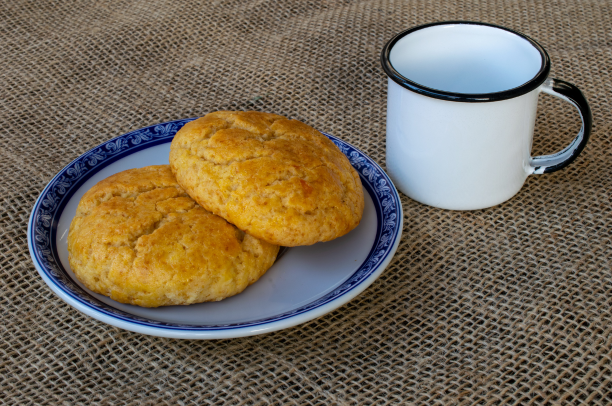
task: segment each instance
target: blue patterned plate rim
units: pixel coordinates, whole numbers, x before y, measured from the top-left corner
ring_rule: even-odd
[[[81,185],[99,171],[114,162],[141,150],[169,142],[184,124],[196,118],[189,118],[152,125],[121,135],[103,143],[81,155],[61,170],[46,186],[35,203],[29,220],[27,234],[29,250],[35,267],[48,286],[66,302],[81,311],[97,319],[120,328],[152,335],[181,338],[227,338],[259,334],[294,326],[321,316],[346,303],[367,288],[384,270],[397,250],[403,226],[403,214],[400,198],[392,182],[378,164],[354,146],[329,134],[323,133],[348,157],[350,162],[360,175],[363,185],[372,198],[377,216],[377,229],[374,243],[368,255],[359,268],[344,282],[334,290],[311,302],[290,311],[262,319],[239,323],[208,325],[175,324],[141,317],[115,308],[99,300],[76,284],[63,267],[57,253],[56,238],[57,226],[64,207]]]

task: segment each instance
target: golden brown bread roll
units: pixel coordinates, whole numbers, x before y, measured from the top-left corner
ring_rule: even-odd
[[[69,261],[74,274],[91,290],[110,297],[116,301],[148,307],[178,305],[220,300],[239,293],[262,276],[275,260],[279,247],[260,240],[247,234],[201,207],[179,186],[167,165],[128,170],[118,173],[98,183],[83,196],[78,206],[76,215],[71,224],[68,239]]]
[[[176,135],[171,145],[170,164],[179,184],[204,208],[222,217],[242,230],[269,243],[287,246],[308,245],[337,238],[349,232],[359,224],[364,209],[364,199],[360,178],[344,154],[326,137],[306,124],[277,115],[257,112],[237,112],[219,111],[186,124]]]

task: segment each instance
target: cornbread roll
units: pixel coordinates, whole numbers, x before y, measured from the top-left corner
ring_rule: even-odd
[[[239,293],[262,276],[275,260],[279,247],[246,234],[221,218],[203,209],[178,185],[167,164],[123,171],[99,182],[82,197],[70,227],[68,238],[69,262],[74,273],[90,290],[107,296],[119,302],[148,307],[189,304],[210,301],[217,301]]]
[[[211,113],[187,124],[176,134],[171,145],[170,164],[179,184],[204,208],[222,217],[242,230],[270,243],[286,246],[308,245],[337,238],[349,232],[359,224],[364,206],[362,186],[359,176],[343,153],[326,137],[306,124],[277,115],[258,112],[220,112]]]

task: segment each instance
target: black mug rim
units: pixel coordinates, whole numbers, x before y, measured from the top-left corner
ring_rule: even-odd
[[[417,26],[410,28],[395,35],[392,39],[387,42],[382,51],[381,56],[381,62],[383,69],[389,78],[401,86],[414,92],[430,97],[449,101],[464,102],[488,102],[499,101],[514,98],[525,94],[539,87],[548,77],[550,70],[550,59],[544,48],[531,38],[517,31],[504,27],[498,25],[480,22],[468,21],[442,21]],[[392,66],[389,59],[391,50],[398,41],[405,36],[416,31],[433,26],[444,25],[458,25],[456,24],[477,25],[491,27],[504,30],[514,34],[528,41],[533,47],[539,51],[542,59],[542,64],[540,69],[536,75],[528,81],[517,87],[499,92],[485,93],[460,93],[444,91],[421,85],[403,76],[397,71]]]

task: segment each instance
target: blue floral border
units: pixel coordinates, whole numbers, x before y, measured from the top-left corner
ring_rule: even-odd
[[[401,235],[400,224],[401,203],[398,195],[387,175],[375,162],[353,146],[333,136],[326,134],[348,158],[361,177],[364,186],[370,194],[376,208],[378,220],[377,233],[375,243],[366,259],[353,275],[335,290],[308,304],[288,312],[264,319],[241,323],[199,326],[169,323],[140,317],[115,308],[100,301],[77,285],[62,266],[56,251],[56,235],[58,221],[66,204],[81,185],[97,172],[111,163],[136,152],[157,145],[170,142],[178,130],[186,123],[193,120],[193,118],[173,121],[143,128],[114,138],[87,152],[62,169],[45,188],[35,204],[30,221],[31,256],[38,266],[57,287],[75,300],[97,312],[131,323],[156,328],[195,331],[207,331],[249,327],[266,324],[289,318],[312,310],[338,298],[362,283],[378,268],[390,253],[397,238]]]

